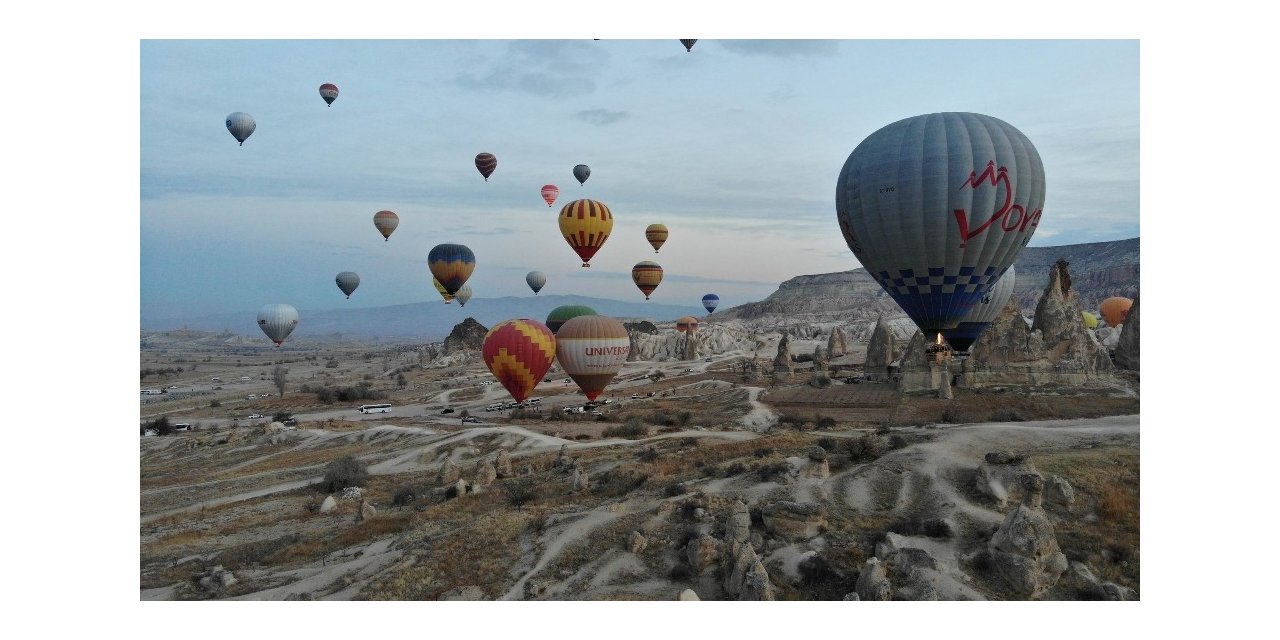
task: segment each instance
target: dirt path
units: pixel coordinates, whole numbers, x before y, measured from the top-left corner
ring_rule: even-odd
[[[778,416],[764,404],[758,401],[758,397],[765,389],[758,387],[741,387],[749,391],[748,400],[753,409],[747,414],[738,420],[744,428],[757,432],[766,431],[777,422]]]
[[[568,544],[585,539],[590,532],[622,515],[621,512],[596,510],[588,512],[583,517],[574,519],[566,524],[557,524],[549,528],[541,539],[543,551],[537,562],[528,572],[521,576],[500,600],[524,600],[523,590],[525,583],[561,554]]]

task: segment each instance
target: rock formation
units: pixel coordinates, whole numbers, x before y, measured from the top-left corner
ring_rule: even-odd
[[[684,334],[683,344],[683,350],[681,356],[681,360],[687,361],[696,359],[698,355],[699,336],[695,333],[690,332]]]
[[[878,318],[874,328],[868,345],[865,366],[865,375],[872,380],[885,380],[887,376],[887,367],[895,361],[898,355],[894,335],[885,322],[883,316]]]
[[[1050,475],[1047,480],[1046,484],[1045,497],[1048,503],[1052,504],[1065,510],[1070,511],[1074,505],[1074,500],[1075,496],[1073,487],[1066,479],[1056,475]]]
[[[319,513],[326,513],[336,508],[337,502],[333,495],[329,495],[324,499],[319,508]]]
[[[885,567],[878,558],[873,557],[868,559],[860,572],[854,589],[860,601],[887,601],[891,599],[891,585]]]
[[[494,466],[499,477],[505,478],[509,478],[513,476],[512,462],[509,453],[504,449],[498,452],[495,459]]]
[[[1139,300],[1136,296],[1121,328],[1115,349],[1115,363],[1118,367],[1129,370],[1138,371],[1140,362],[1139,337]]]
[[[750,518],[748,506],[740,499],[734,502],[730,508],[730,513],[727,524],[726,538],[729,543],[736,543],[741,544],[747,542],[750,534]]]
[[[812,503],[799,503],[788,501],[779,501],[765,506],[762,510],[764,528],[775,536],[790,540],[805,540],[818,536],[820,527],[826,525],[824,509],[820,505]]]
[[[575,467],[573,472],[572,488],[574,492],[587,490],[589,487],[589,478],[586,472],[580,469]]]
[[[446,458],[437,474],[436,481],[437,485],[444,486],[457,482],[460,476],[460,472],[453,466],[450,459]]]
[[[365,500],[363,498],[361,501],[354,520],[358,523],[374,518],[376,516],[377,512],[373,505]]]
[[[815,350],[813,356],[814,367],[816,371],[827,371],[829,359],[825,349],[820,344]]]
[[[700,575],[710,568],[715,566],[720,557],[720,544],[711,536],[704,534],[690,540],[686,548],[686,555],[691,568],[695,575]]]
[[[477,351],[482,348],[484,338],[489,330],[471,317],[469,317],[460,323],[454,326],[451,332],[444,342],[443,349],[443,355],[465,350]]]
[[[774,370],[776,374],[779,370],[783,370],[787,373],[792,372],[794,358],[791,352],[790,345],[790,336],[784,334],[778,344],[777,353],[773,361]]]
[[[984,461],[978,468],[974,478],[974,489],[980,494],[987,496],[1001,509],[1005,506],[1012,492],[1019,489],[1022,477],[1028,474],[1039,474],[1034,466],[1022,456],[1015,456],[1007,452],[987,452]]]
[[[840,327],[836,327],[832,331],[828,340],[827,351],[831,357],[837,357],[842,356],[848,353],[848,348],[845,334]]]
[[[632,553],[640,553],[647,547],[648,541],[646,537],[638,531],[632,531],[628,538],[628,550]]]
[[[496,480],[497,474],[495,467],[491,464],[487,462],[482,462],[477,464],[474,485],[480,487],[490,486]]]
[[[1059,370],[1100,371],[1109,371],[1113,369],[1109,358],[1082,322],[1082,310],[1076,294],[1072,291],[1068,263],[1064,260],[1059,260],[1052,269],[1049,283],[1036,308],[1032,330],[1040,332],[1046,351],[1045,357],[1054,363]]]
[[[1022,475],[1023,501],[1008,514],[988,545],[992,567],[1011,589],[1022,597],[1037,598],[1053,587],[1068,565],[1064,554],[1060,551],[1052,524],[1042,506],[1044,481],[1039,475],[1027,474]]]
[[[700,601],[700,599],[696,593],[691,589],[685,589],[680,592],[677,598],[678,601]]]

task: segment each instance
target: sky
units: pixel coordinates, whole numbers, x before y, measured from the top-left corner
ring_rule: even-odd
[[[725,308],[764,298],[790,277],[859,267],[838,231],[834,200],[836,176],[851,151],[872,131],[905,117],[941,111],[971,111],[998,117],[1026,133],[1043,158],[1047,183],[1045,212],[1031,247],[1122,239],[1139,236],[1139,44],[1137,40],[786,40],[700,39],[688,53],[676,39],[566,40],[210,40],[146,39],[140,40],[140,307],[143,317],[162,318],[241,310],[281,301],[302,309],[381,306],[435,300],[425,257],[436,243],[465,243],[478,257],[471,283],[476,298],[531,295],[523,275],[537,269],[549,276],[544,292],[624,299],[642,296],[630,281],[630,267],[640,260],[656,260],[666,272],[653,300],[689,304],[714,291]],[[616,217],[613,233],[586,270],[559,233],[555,213],[577,197],[606,202]],[[227,115],[238,110],[253,115],[258,128],[240,147],[223,125]],[[372,215],[385,208],[400,215],[400,226],[386,243],[372,225]],[[656,256],[642,234],[650,222],[668,226],[670,238]],[[362,276],[352,299],[344,300],[332,279],[348,269]],[[476,153],[493,152],[499,164],[487,183],[473,165]],[[317,89],[325,81],[339,86],[339,98],[327,108]],[[556,184],[562,193],[550,209],[538,194],[543,184]],[[591,166],[592,176],[581,186],[570,174],[576,163]]]

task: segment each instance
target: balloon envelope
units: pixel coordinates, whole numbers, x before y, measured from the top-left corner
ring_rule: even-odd
[[[591,174],[590,168],[584,164],[578,164],[572,169],[573,176],[582,184],[584,184]]]
[[[490,175],[494,172],[497,163],[496,158],[492,153],[480,153],[475,158],[475,165],[486,181]]]
[[[929,337],[954,327],[993,287],[1030,239],[1039,222],[1045,195],[1045,177],[1040,155],[1024,134],[1001,120],[975,113],[935,113],[900,120],[871,134],[854,149],[841,169],[836,188],[837,222],[850,249],[865,268]]]
[[[547,277],[544,272],[534,270],[536,271],[530,271],[526,276],[526,281],[529,287],[534,291],[535,295],[545,286]]]
[[[319,88],[319,92],[327,105],[331,105],[338,96],[339,92],[338,87],[331,83],[324,83]]]
[[[454,296],[459,302],[462,307],[465,307],[466,303],[472,298],[472,290],[469,285],[465,285],[460,288]]]
[[[438,279],[433,276],[433,285],[444,300],[446,304],[451,304],[454,297],[444,286]]]
[[[583,261],[583,267],[589,267],[589,261],[608,238],[614,222],[610,209],[603,203],[588,199],[579,199],[564,205],[558,219],[560,231],[567,242]]]
[[[691,52],[692,48],[697,41],[697,39],[680,39],[681,44],[685,47],[687,52]]]
[[[647,301],[651,293],[655,290],[662,280],[663,270],[661,266],[654,262],[650,261],[643,261],[638,263],[633,267],[632,274],[633,281],[636,285],[645,295]]]
[[[345,271],[338,274],[335,279],[338,288],[349,298],[352,292],[359,286],[360,280],[359,276],[355,272]]]
[[[718,295],[709,293],[703,296],[702,301],[703,306],[709,313],[713,313],[717,307],[719,302],[719,298]]]
[[[686,316],[679,318],[676,322],[676,330],[682,333],[696,333],[699,323],[697,319],[691,316]]]
[[[645,233],[646,239],[651,245],[657,254],[660,247],[664,244],[668,237],[668,229],[663,224],[651,224],[646,228]]]
[[[558,196],[560,190],[554,185],[549,184],[543,186],[541,190],[541,196],[550,208]]]
[[[963,316],[955,328],[943,330],[941,333],[951,347],[958,351],[967,352],[972,345],[995,319],[1008,302],[1014,290],[1016,274],[1014,266],[1010,267],[989,292]]]
[[[393,211],[383,210],[374,214],[373,219],[374,224],[377,229],[384,237],[384,241],[389,239],[389,237],[398,225],[398,216]]]
[[[516,319],[502,322],[494,326],[485,337],[482,347],[483,358],[492,373],[503,385],[517,402],[524,402],[549,369],[556,354],[556,338],[548,328],[535,320],[525,319]]]
[[[1100,305],[1099,310],[1107,324],[1109,326],[1114,328],[1124,323],[1128,313],[1133,303],[1133,300],[1125,297],[1111,297],[1102,301]]]
[[[554,333],[558,332],[559,328],[566,322],[571,319],[579,316],[588,315],[597,315],[597,312],[592,308],[582,305],[564,305],[555,308],[549,314],[546,320],[546,326]]]
[[[231,134],[242,146],[244,141],[256,130],[256,123],[251,115],[241,112],[234,112],[227,116],[225,122],[227,128]]]
[[[556,354],[562,368],[578,385],[588,399],[594,401],[622,368],[629,354],[630,338],[624,325],[612,317],[596,315],[582,315],[566,321],[556,333]]]
[[[455,294],[465,283],[475,269],[475,257],[472,251],[464,245],[446,243],[435,246],[430,252],[428,258],[429,268],[433,275],[441,284],[448,293]]]
[[[1098,317],[1089,312],[1082,311],[1082,319],[1086,329],[1093,330],[1098,327]]]
[[[299,322],[299,316],[297,311],[293,306],[285,304],[266,304],[257,313],[257,323],[264,333],[278,346],[290,335]]]

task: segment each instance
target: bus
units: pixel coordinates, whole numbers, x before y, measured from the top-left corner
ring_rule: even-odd
[[[364,414],[375,413],[390,413],[392,408],[392,404],[366,404],[359,407],[359,412]]]

